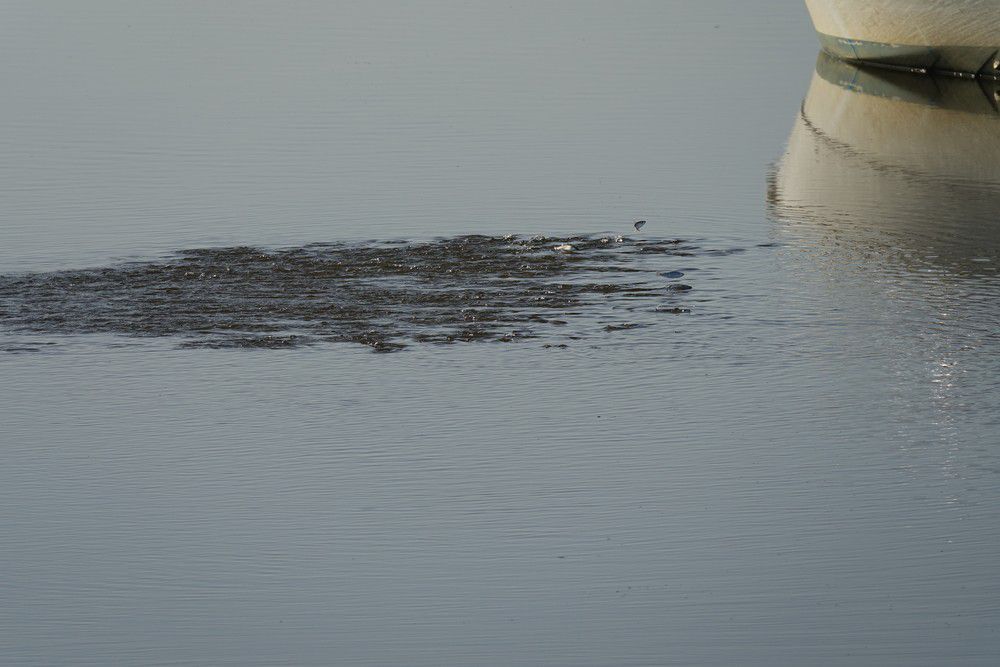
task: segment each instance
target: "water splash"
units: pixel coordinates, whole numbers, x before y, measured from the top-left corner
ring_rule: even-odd
[[[111,334],[127,336],[178,337],[180,346],[203,348],[286,348],[328,342],[354,342],[381,352],[395,351],[413,343],[510,342],[538,338],[565,338],[568,322],[595,322],[625,301],[651,313],[686,313],[678,288],[690,289],[665,280],[660,275],[680,257],[695,257],[698,248],[681,240],[635,240],[603,236],[543,237],[466,236],[420,243],[386,242],[317,244],[276,250],[246,247],[183,250],[166,259],[79,270],[0,276],[0,329],[16,334]],[[594,331],[627,331],[638,325],[626,322],[607,327],[595,323]]]

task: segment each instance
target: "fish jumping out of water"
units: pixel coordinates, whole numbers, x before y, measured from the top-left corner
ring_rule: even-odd
[[[646,220],[641,220],[634,223],[634,227],[636,231],[637,231],[641,230],[646,224]]]

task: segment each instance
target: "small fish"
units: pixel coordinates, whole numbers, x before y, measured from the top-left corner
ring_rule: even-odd
[[[641,220],[634,223],[634,227],[636,231],[637,231],[641,230],[646,224],[646,220]]]
[[[565,244],[554,247],[553,250],[558,251],[566,252],[574,250],[573,246],[569,244]]]
[[[671,279],[678,279],[684,276],[684,272],[678,271],[672,271],[659,274],[663,277]]]

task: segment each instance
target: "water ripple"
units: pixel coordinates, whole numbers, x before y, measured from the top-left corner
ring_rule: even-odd
[[[165,259],[88,269],[0,276],[0,328],[20,334],[102,334],[180,338],[181,347],[238,348],[286,348],[328,342],[357,342],[380,352],[393,352],[414,343],[509,342],[534,338],[566,338],[564,326],[571,320],[588,322],[605,317],[591,328],[596,331],[626,331],[641,326],[634,322],[617,322],[603,327],[608,313],[628,301],[629,309],[674,315],[688,313],[683,297],[695,287],[667,280],[676,257],[719,256],[733,251],[705,250],[679,239],[632,239],[611,236],[527,237],[464,236],[425,242],[385,242],[316,244],[275,250],[250,247],[189,249]]]

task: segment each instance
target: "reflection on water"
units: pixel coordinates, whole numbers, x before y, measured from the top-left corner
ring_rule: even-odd
[[[812,281],[802,292],[812,295],[832,319],[847,319],[855,332],[864,332],[864,348],[888,352],[882,361],[892,378],[881,399],[891,406],[904,473],[926,465],[946,478],[965,479],[993,466],[973,461],[992,427],[985,426],[994,410],[1000,334],[1000,83],[944,79],[878,69],[867,69],[820,55],[810,88],[795,122],[785,154],[772,174],[768,199],[770,216],[801,253],[788,261],[788,269]],[[970,502],[964,494],[954,494],[950,502]]]
[[[821,55],[807,96],[796,119],[786,153],[772,177],[768,201],[772,217],[806,251],[814,270],[842,288],[854,282],[869,290],[878,285],[885,300],[874,318],[894,309],[908,322],[901,325],[934,346],[953,349],[974,348],[996,343],[1000,321],[1000,118],[996,102],[1000,90],[997,83],[935,78],[875,69],[865,69]]]
[[[926,264],[964,275],[995,276],[1000,245],[1000,135],[1000,83],[937,78],[879,69],[866,69],[821,55],[808,93],[795,124],[786,153],[773,178],[769,199],[772,216],[803,230],[803,226],[821,230],[855,250],[880,248],[896,254],[914,269]]]

